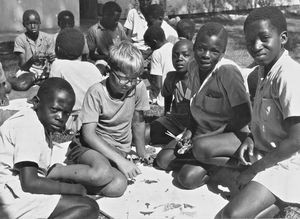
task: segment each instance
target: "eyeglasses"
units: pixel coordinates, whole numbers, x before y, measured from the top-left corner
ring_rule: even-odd
[[[131,78],[118,75],[115,71],[111,69],[110,72],[117,78],[119,83],[123,85],[129,86],[130,87],[135,86],[141,82],[142,80],[141,78],[137,77]]]

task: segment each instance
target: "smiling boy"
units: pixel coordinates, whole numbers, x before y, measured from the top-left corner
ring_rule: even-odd
[[[192,122],[189,128],[184,134],[184,138],[186,142],[192,140],[192,150],[184,158],[189,158],[194,163],[187,163],[181,166],[176,178],[181,186],[188,189],[193,189],[202,185],[208,180],[206,169],[207,165],[225,166],[229,165],[229,161],[234,159],[234,154],[247,135],[242,129],[246,127],[251,117],[251,113],[250,102],[239,67],[233,61],[223,58],[226,48],[228,35],[226,29],[220,24],[211,22],[203,25],[198,32],[194,46],[194,55],[195,59],[190,62],[187,68],[190,76],[192,93],[193,95],[190,106]],[[160,151],[158,156],[160,167],[164,169],[168,169],[174,160],[183,158],[182,156],[177,154],[176,147]]]

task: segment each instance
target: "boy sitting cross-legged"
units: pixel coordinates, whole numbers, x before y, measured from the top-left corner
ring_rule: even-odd
[[[79,169],[77,165],[69,165],[69,171],[63,171],[62,167],[58,166],[52,170],[48,176],[52,178],[64,178],[74,180],[83,184],[88,188],[88,192],[92,194],[96,193],[105,196],[114,197],[121,196],[127,188],[127,178],[133,178],[140,173],[139,168],[132,162],[124,158],[131,149],[132,138],[135,142],[137,153],[141,158],[148,158],[145,149],[145,130],[144,111],[149,109],[149,102],[145,85],[139,78],[143,68],[143,58],[141,52],[129,42],[123,42],[118,45],[111,46],[109,54],[109,61],[110,69],[108,78],[92,86],[87,92],[84,99],[81,116],[82,124],[81,135],[72,142],[69,147],[68,158],[71,164],[74,163],[82,164]]]
[[[46,178],[46,174],[51,165],[53,151],[60,150],[52,142],[52,133],[62,130],[75,102],[75,94],[70,84],[62,78],[52,78],[45,81],[40,88],[37,94],[33,99],[33,108],[22,110],[18,112],[6,120],[0,128],[0,195],[1,199],[0,204],[0,218],[6,219],[23,218],[85,218],[97,218],[99,214],[99,209],[97,203],[93,200],[84,196],[86,193],[86,188],[79,184],[71,184],[48,178]]]

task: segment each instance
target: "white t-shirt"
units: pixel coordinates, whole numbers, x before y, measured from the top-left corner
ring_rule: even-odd
[[[126,21],[125,20],[124,27],[130,30],[132,30],[132,35],[131,39],[133,40],[133,44],[140,50],[147,50],[149,47],[146,45],[145,45],[143,37],[146,30],[147,30],[148,26],[147,27],[147,22],[144,17],[142,13],[134,8],[130,10],[129,10]]]
[[[95,65],[89,62],[77,60],[70,60],[56,59],[53,63],[51,67],[50,76],[48,77],[58,77],[62,78],[66,80],[70,83],[74,90],[76,97],[76,101],[72,111],[80,110],[81,109],[84,96],[89,87],[96,83],[101,81],[103,78],[103,76]]]
[[[45,172],[52,164],[52,154],[55,146],[51,148],[46,139],[44,127],[40,122],[34,110],[30,108],[18,112],[6,120],[0,128],[0,206],[0,218],[48,218],[55,208],[61,196],[62,195],[53,195],[35,194],[24,192],[22,189],[19,177],[18,171],[14,166],[16,163],[29,161],[36,163],[39,167],[39,175],[45,176]]]
[[[172,60],[172,54],[173,44],[169,42],[167,42],[160,48],[154,51],[153,52],[151,60],[151,68],[150,73],[151,75],[155,75],[162,76],[162,85],[164,81],[168,72],[173,71],[175,71],[175,68],[173,67]],[[164,99],[161,94],[160,92],[157,98],[157,102],[160,106],[164,106]]]
[[[167,22],[163,20],[161,26],[162,29],[164,30],[165,36],[167,40],[168,41],[173,44],[175,44],[178,40],[178,35],[176,30],[170,26]]]

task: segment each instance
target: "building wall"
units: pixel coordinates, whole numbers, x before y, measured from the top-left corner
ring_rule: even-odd
[[[24,29],[22,23],[22,16],[24,11],[28,9],[33,9],[37,10],[40,15],[41,19],[41,29],[52,28],[57,28],[57,15],[60,11],[64,10],[68,10],[72,11],[75,17],[75,25],[79,27],[79,0],[0,0],[0,32],[22,32]]]

